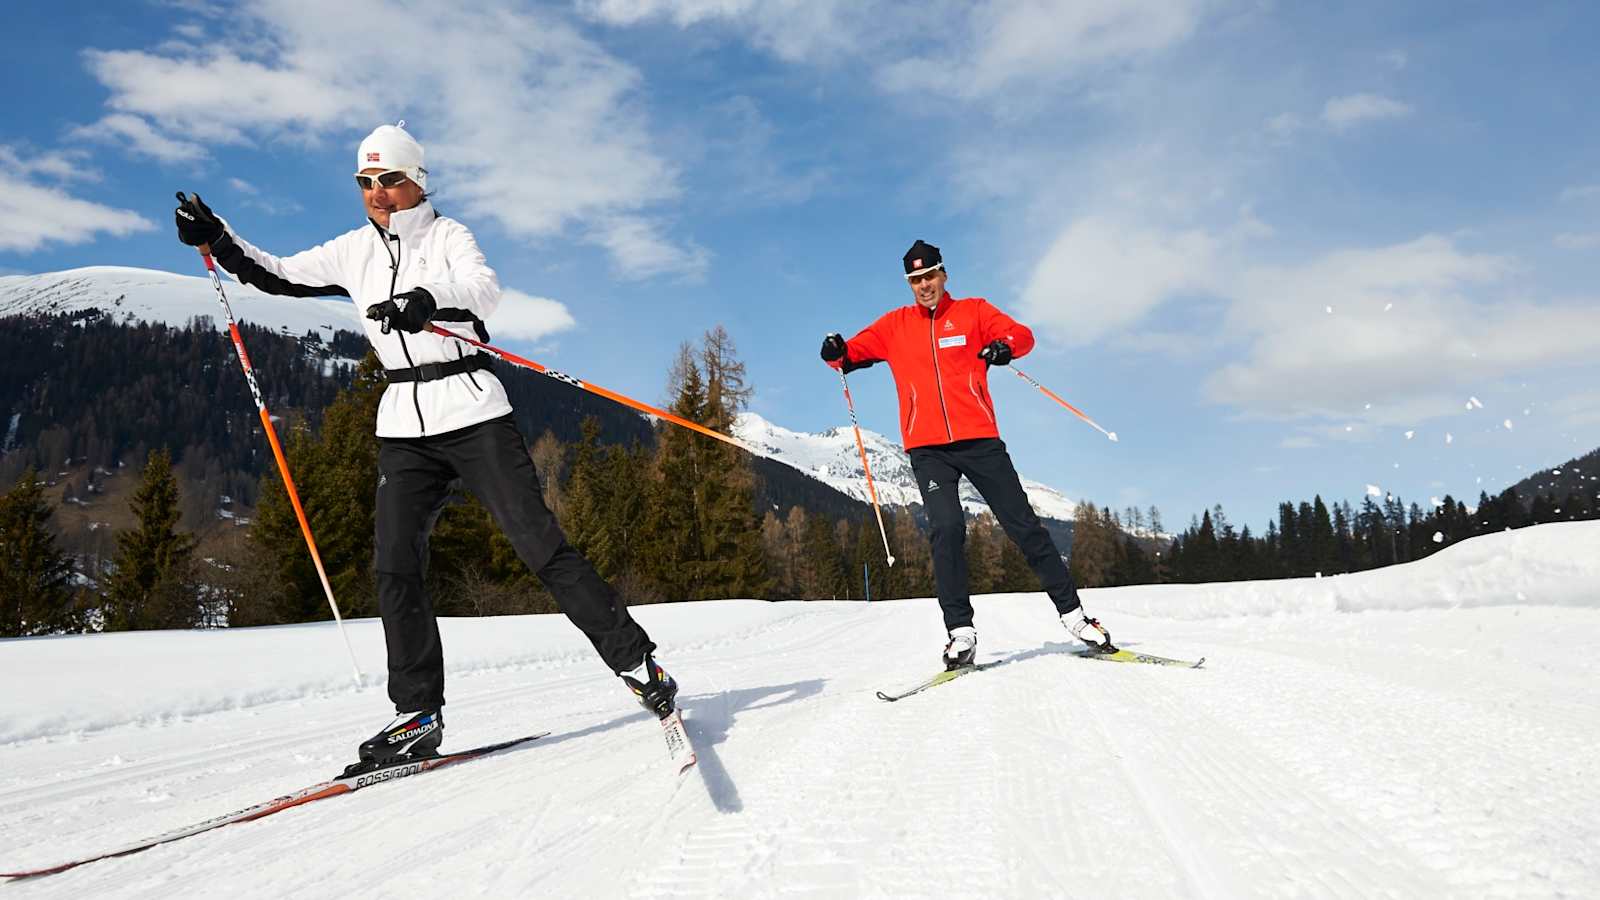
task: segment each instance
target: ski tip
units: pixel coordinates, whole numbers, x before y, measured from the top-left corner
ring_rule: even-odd
[[[898,698],[886,694],[879,690],[876,694],[878,699],[889,702],[895,702]]]

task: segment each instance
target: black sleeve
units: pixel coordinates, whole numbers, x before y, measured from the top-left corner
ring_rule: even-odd
[[[348,290],[338,285],[306,285],[295,283],[269,271],[245,252],[233,239],[230,233],[224,232],[223,236],[211,244],[213,258],[225,269],[245,284],[272,295],[295,297],[350,296]]]

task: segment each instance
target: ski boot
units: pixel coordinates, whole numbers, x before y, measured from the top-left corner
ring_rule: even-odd
[[[648,653],[643,662],[631,671],[620,673],[621,678],[634,694],[645,709],[664,719],[675,711],[675,698],[678,692],[678,685]]]
[[[360,745],[358,752],[359,760],[346,768],[345,776],[358,774],[404,761],[435,756],[442,741],[444,726],[441,712],[437,710],[424,710],[416,712],[401,713],[386,727]]]
[[[1091,650],[1098,653],[1114,653],[1117,648],[1111,643],[1108,630],[1096,619],[1086,616],[1081,607],[1064,614],[1060,617],[1062,623],[1073,637],[1084,644]]]
[[[949,631],[949,640],[943,654],[943,661],[947,672],[974,665],[977,641],[975,628],[968,626],[962,626]]]

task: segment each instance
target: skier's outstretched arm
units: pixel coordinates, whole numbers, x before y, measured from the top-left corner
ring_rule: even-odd
[[[289,257],[279,258],[244,241],[194,193],[177,207],[175,214],[180,240],[192,246],[208,247],[213,258],[238,281],[270,294],[297,297],[328,296],[350,296],[341,283],[343,279],[339,238]]]
[[[987,349],[994,341],[1002,341],[1011,349],[1010,358],[1022,358],[1035,347],[1035,340],[1031,329],[1017,322],[992,304],[985,300],[980,300],[979,319],[981,337],[980,346]]]
[[[821,351],[821,358],[829,365],[848,373],[857,369],[865,368],[888,358],[888,341],[885,335],[887,315],[861,331],[847,342],[838,333],[830,334],[825,338]]]

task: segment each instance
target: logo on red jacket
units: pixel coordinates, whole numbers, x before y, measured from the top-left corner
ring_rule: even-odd
[[[947,320],[944,330],[949,331],[954,330],[954,325],[953,320]]]

